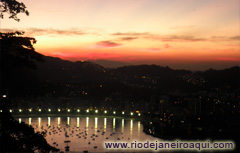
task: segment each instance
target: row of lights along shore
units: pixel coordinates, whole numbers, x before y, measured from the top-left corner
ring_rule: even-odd
[[[108,114],[108,111],[106,110],[102,111],[105,113],[103,114]],[[97,110],[94,111],[96,115],[97,114],[100,112]],[[115,115],[118,113],[115,111],[113,111],[112,114]],[[71,109],[67,109],[67,112],[72,112],[72,110]],[[90,110],[88,109],[87,108],[86,113],[90,113]],[[19,109],[18,112],[20,112],[20,113],[24,111],[21,109]],[[28,113],[29,111],[31,114],[32,110],[33,109],[28,109]],[[48,112],[52,112],[52,109],[47,109]],[[59,112],[63,111],[61,109],[57,109],[58,113]],[[135,114],[132,112],[130,112],[130,115],[132,116]],[[80,109],[77,109],[76,112],[80,113]],[[8,111],[11,113],[14,111],[11,109]],[[42,109],[38,109],[38,112],[42,112]],[[125,113],[123,110],[121,114],[124,115],[125,115]],[[137,113],[138,116],[141,116],[141,113]]]

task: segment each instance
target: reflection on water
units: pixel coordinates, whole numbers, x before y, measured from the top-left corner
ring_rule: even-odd
[[[60,128],[61,120],[60,116],[59,118],[58,116],[58,128]]]
[[[79,128],[79,120],[80,120],[78,116],[77,118],[77,128]]]
[[[38,125],[40,128],[41,124],[41,118],[39,116],[38,121]]]
[[[115,126],[116,120],[117,119],[113,118],[113,131],[115,134]]]
[[[104,132],[106,132],[107,122],[107,118],[104,118]]]
[[[98,121],[98,119],[99,118],[95,117],[95,134],[97,134]]]
[[[124,131],[124,119],[122,119],[122,134]]]
[[[29,118],[29,125],[31,125],[31,118]]]
[[[88,129],[89,121],[89,117],[86,117],[86,134],[88,134]]]
[[[130,125],[130,136],[132,137],[133,124],[133,120],[131,118]]]
[[[69,127],[70,123],[70,117],[67,117],[67,124]]]
[[[139,120],[138,123],[138,134],[140,134],[141,124]]]
[[[157,139],[145,134],[143,131],[143,127],[140,121],[138,121],[131,119],[116,118],[88,117],[40,117],[36,118],[30,117],[32,118],[18,118],[18,121],[27,123],[35,128],[35,131],[46,131],[46,138],[49,144],[54,146],[58,148],[62,151],[65,151],[65,147],[68,146],[70,147],[70,152],[81,152],[85,151],[94,152],[111,152],[111,150],[107,150],[104,146],[104,142],[121,142],[148,141],[146,140],[153,141]],[[161,141],[160,138],[156,140]],[[135,150],[136,152],[140,150]]]
[[[51,124],[51,119],[52,118],[48,117],[48,125],[50,128]]]

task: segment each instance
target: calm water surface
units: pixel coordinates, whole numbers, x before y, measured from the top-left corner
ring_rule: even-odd
[[[117,118],[113,118],[107,117],[108,118],[100,117],[34,117],[30,118],[16,118],[20,122],[24,122],[28,124],[32,125],[35,131],[43,131],[47,132],[46,138],[49,144],[56,147],[65,152],[65,147],[69,145],[69,152],[81,152],[85,151],[92,152],[113,152],[113,150],[105,149],[104,142],[128,142],[130,143],[136,141],[157,141],[159,142],[163,140],[144,134],[143,130],[143,126],[139,121],[132,119]],[[128,150],[123,150],[126,152],[138,152],[141,150],[136,150],[132,151]],[[116,152],[123,152],[124,151],[115,151]],[[69,140],[71,142],[65,142]],[[151,150],[147,151],[151,153]]]

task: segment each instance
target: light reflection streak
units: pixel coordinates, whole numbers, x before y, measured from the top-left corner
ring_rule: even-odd
[[[78,116],[77,118],[77,126],[79,129],[79,124],[80,120]]]
[[[70,123],[70,117],[67,117],[67,124],[69,127]]]
[[[61,119],[62,118],[58,117],[58,127],[60,128]]]
[[[98,119],[99,118],[95,117],[95,134],[97,134],[98,121]]]
[[[122,134],[124,131],[124,119],[122,119]]]
[[[116,120],[117,119],[113,118],[113,131],[115,134],[115,124]]]
[[[19,123],[21,123],[21,118],[19,118]]]
[[[51,126],[51,119],[52,118],[48,117],[48,126]]]
[[[31,125],[31,118],[29,118],[29,125]]]
[[[41,118],[39,116],[38,121],[38,125],[40,129],[41,123]]]
[[[89,121],[89,117],[86,117],[86,132],[88,135],[88,131]]]
[[[130,125],[130,135],[132,138],[133,126],[133,120],[131,118]]]
[[[104,132],[106,132],[107,126],[107,118],[104,118]]]
[[[140,135],[141,123],[142,122],[138,121],[138,135]]]

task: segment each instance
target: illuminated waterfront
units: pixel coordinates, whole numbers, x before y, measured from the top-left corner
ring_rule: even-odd
[[[143,126],[139,120],[109,117],[87,117],[80,116],[82,117],[29,117],[15,118],[20,122],[24,122],[32,126],[37,131],[45,131],[47,135],[46,138],[49,144],[55,146],[61,150],[61,151],[65,151],[65,147],[68,146],[70,147],[70,152],[81,152],[85,151],[94,152],[110,152],[110,150],[104,150],[103,142],[123,142],[144,141],[148,140],[152,141],[156,140],[161,141],[161,139],[157,139],[149,135],[146,135],[143,131]]]

